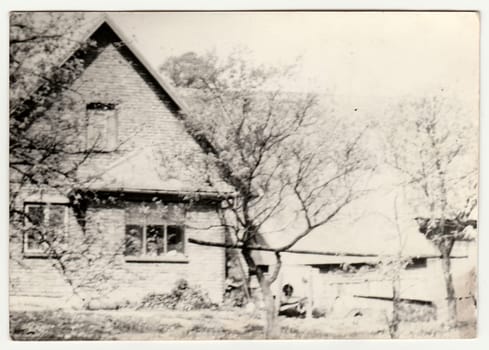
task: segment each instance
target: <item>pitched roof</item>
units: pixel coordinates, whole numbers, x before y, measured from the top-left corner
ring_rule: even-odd
[[[104,14],[102,18],[96,24],[93,28],[91,32],[87,37],[87,39],[91,36],[104,24],[108,25],[134,55],[155,80],[158,82],[161,87],[171,99],[180,110],[183,114],[188,112],[188,108],[184,101],[179,96],[176,92],[165,80],[149,63],[143,54],[140,52],[119,27],[110,17]]]
[[[63,50],[55,55],[54,61],[50,66],[55,69],[61,67],[69,61],[76,53],[80,47],[80,43],[86,43],[102,26],[107,25],[118,37],[150,74],[157,82],[183,114],[187,112],[188,108],[185,102],[164,79],[149,63],[143,55],[121,29],[107,14],[103,13],[92,21],[92,23],[86,23],[81,25],[81,29],[76,32],[72,41],[72,45]],[[46,82],[40,76],[32,86],[32,90],[35,91]]]

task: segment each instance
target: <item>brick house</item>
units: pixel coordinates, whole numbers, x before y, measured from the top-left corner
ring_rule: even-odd
[[[80,265],[80,271],[71,271],[78,283],[95,284],[100,273],[99,293],[110,300],[138,300],[150,292],[168,292],[178,279],[185,278],[190,284],[200,286],[216,303],[221,301],[224,288],[225,272],[225,253],[223,249],[193,245],[187,242],[189,237],[220,242],[224,242],[218,211],[223,193],[227,195],[233,191],[206,162],[206,153],[200,141],[190,135],[182,122],[181,112],[185,111],[185,105],[131,44],[117,26],[105,17],[92,29],[85,39],[95,43],[85,54],[85,67],[73,83],[72,90],[76,91],[76,103],[59,112],[81,121],[80,138],[82,143],[96,145],[95,152],[79,171],[80,187],[62,192],[36,188],[19,196],[17,206],[36,219],[32,224],[56,225],[57,234],[66,238],[65,242],[75,247],[78,242],[81,250],[87,237],[97,237],[91,244],[94,251],[80,253],[76,259],[89,262]],[[20,234],[11,228],[10,251],[10,304],[35,298],[63,303],[73,295],[73,290],[54,259],[28,230]]]

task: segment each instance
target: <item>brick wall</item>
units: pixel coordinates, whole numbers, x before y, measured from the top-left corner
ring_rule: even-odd
[[[189,262],[126,262],[122,253],[118,255],[117,259],[111,267],[113,276],[119,287],[113,292],[118,298],[137,299],[151,292],[167,292],[173,288],[177,280],[182,278],[187,279],[192,285],[198,285],[208,292],[212,299],[219,302],[222,297],[224,285],[224,272],[225,266],[223,249],[195,245],[186,242],[186,255]],[[97,230],[102,233],[104,243],[110,252],[116,251],[124,239],[125,230],[124,209],[103,208],[91,209],[88,214],[91,225],[88,229]],[[219,218],[216,212],[210,207],[203,205],[196,205],[191,208],[186,216],[185,225],[186,238],[192,237],[205,240],[224,241],[224,231],[220,228],[214,228],[208,229],[208,227],[219,225]]]
[[[125,231],[125,210],[119,203],[118,207],[94,207],[87,210],[87,218],[86,235],[100,236],[84,255],[93,257],[93,262],[89,266],[84,260],[79,263],[80,273],[62,274],[55,260],[47,258],[25,258],[22,253],[22,239],[14,234],[11,239],[10,296],[56,297],[69,298],[72,294],[72,290],[64,278],[76,279],[76,284],[83,278],[89,278],[88,274],[96,274],[103,271],[105,277],[110,276],[110,281],[100,281],[101,294],[94,289],[85,290],[88,296],[137,301],[150,292],[169,292],[174,286],[176,281],[183,278],[189,281],[191,285],[200,286],[216,302],[220,302],[222,298],[225,274],[225,255],[223,249],[196,245],[186,242],[186,250],[187,262],[126,262],[123,252],[123,246]],[[224,230],[219,227],[210,227],[219,225],[219,218],[213,207],[206,205],[195,205],[187,213],[185,223],[185,238],[189,237],[220,242],[224,241]],[[69,233],[72,247],[76,247],[77,241],[83,234],[72,212],[70,210]]]

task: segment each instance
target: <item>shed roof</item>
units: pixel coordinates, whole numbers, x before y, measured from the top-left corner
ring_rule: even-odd
[[[282,253],[283,264],[296,265],[346,264],[375,262],[382,258],[399,254],[405,257],[431,257],[440,255],[435,246],[420,232],[415,216],[406,203],[398,208],[399,214],[396,224],[392,214],[392,209],[387,203],[392,203],[393,195],[379,191],[372,193],[362,200],[356,203],[333,221],[312,231],[309,235],[298,241],[291,249],[295,250],[318,251],[337,253],[337,255],[325,255]],[[305,226],[300,220],[293,221],[283,229],[282,219],[269,224],[263,238],[267,245],[274,248],[279,247],[286,243]],[[255,256],[260,264],[275,264],[275,257],[273,253],[263,252],[254,252]],[[360,256],[346,256],[342,253],[357,254]],[[376,255],[374,256],[362,256],[360,255]]]

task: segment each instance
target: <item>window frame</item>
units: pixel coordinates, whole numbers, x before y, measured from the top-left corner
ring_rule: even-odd
[[[147,215],[142,215],[142,219],[138,221],[134,220],[129,220],[126,213],[124,228],[124,250],[123,254],[126,262],[159,262],[182,263],[188,263],[189,259],[187,253],[187,236],[184,223],[170,220],[161,219],[160,221],[150,220],[147,219]],[[152,226],[163,226],[163,253],[159,255],[149,255],[147,246],[148,238],[148,227]],[[142,228],[141,233],[141,253],[138,255],[126,255],[127,226],[139,226]],[[178,252],[178,254],[173,256],[168,253],[168,226],[175,226],[180,228],[182,237],[182,252]]]
[[[116,150],[119,138],[119,127],[118,106],[116,103],[108,102],[90,102],[85,105],[85,123],[86,127],[85,134],[85,149],[92,149],[93,152],[100,153],[109,153]],[[94,137],[90,137],[90,132],[93,132],[93,125],[91,128],[91,118],[100,118],[104,117],[105,129],[105,134],[101,135],[104,139],[101,145],[95,144],[101,140],[93,142]],[[110,130],[113,126],[114,130]]]
[[[49,257],[49,252],[47,248],[45,249],[40,248],[34,249],[29,248],[29,229],[26,227],[31,224],[29,221],[28,214],[29,208],[36,207],[42,207],[43,209],[42,225],[49,226],[50,210],[52,206],[58,206],[63,208],[63,223],[62,234],[65,238],[67,236],[69,229],[69,217],[68,206],[66,203],[48,202],[25,202],[23,207],[24,217],[24,222],[22,251],[25,258],[45,258]]]

